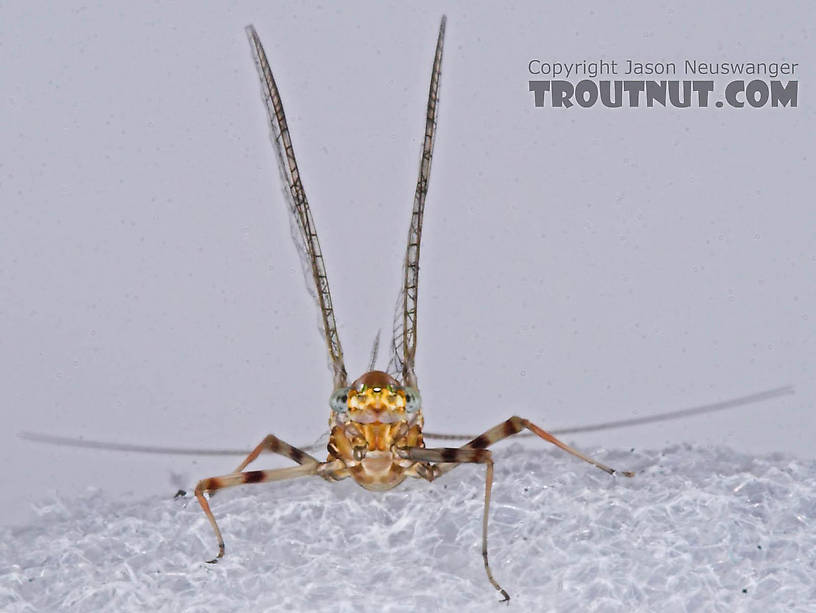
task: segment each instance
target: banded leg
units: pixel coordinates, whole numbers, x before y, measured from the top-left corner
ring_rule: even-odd
[[[245,468],[259,456],[262,451],[267,451],[281,455],[286,457],[301,465],[308,464],[319,464],[318,460],[309,454],[297,448],[292,446],[269,433],[233,472],[238,473],[244,471]]]
[[[526,429],[546,441],[612,475],[619,472],[584,454],[561,441],[548,432],[537,426],[528,420],[517,416],[514,416],[476,437],[462,447],[470,449],[484,449],[493,444],[518,433]],[[454,463],[449,466],[439,466],[439,474],[445,474],[458,465]],[[621,470],[620,474],[627,477],[633,477],[635,473]]]
[[[225,545],[222,535],[207,500],[204,496],[204,492],[214,492],[221,489],[246,484],[261,483],[293,479],[311,475],[328,475],[344,467],[341,461],[320,463],[308,463],[298,466],[276,469],[239,472],[221,476],[208,478],[199,482],[195,489],[195,495],[214,531],[218,542],[218,555],[208,563],[214,563],[225,554]]]
[[[431,462],[443,464],[452,463],[456,465],[463,463],[482,463],[486,465],[486,471],[482,539],[482,554],[485,570],[489,581],[503,597],[502,602],[509,601],[509,595],[494,578],[488,562],[488,516],[492,489],[494,465],[491,452],[485,449],[465,448],[422,448],[412,447],[404,450],[404,457],[419,462]],[[436,470],[438,466],[434,465],[429,473],[425,477],[430,481],[441,473]]]
[[[318,460],[309,454],[291,445],[271,434],[269,434],[252,450],[238,467],[232,473],[240,473],[264,451],[269,451],[286,457],[301,465],[308,464],[319,464]]]

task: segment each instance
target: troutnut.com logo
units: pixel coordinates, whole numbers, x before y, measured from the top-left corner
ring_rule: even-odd
[[[569,108],[576,106],[586,108],[600,105],[611,108],[632,107],[721,108],[725,106],[735,108],[784,107],[798,107],[798,80],[780,78],[796,76],[797,62],[710,62],[688,59],[681,62],[640,62],[628,59],[621,64],[616,60],[581,61],[572,63],[554,62],[533,59],[528,62],[529,74],[551,78],[542,80],[529,80],[529,87],[536,107]],[[660,78],[678,75],[678,63],[687,79],[672,79]],[[623,79],[602,79],[607,75],[623,76]],[[637,78],[647,75],[659,78],[647,79]]]

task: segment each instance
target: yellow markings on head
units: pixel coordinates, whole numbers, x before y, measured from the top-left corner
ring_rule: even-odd
[[[416,422],[409,416],[421,410],[421,397],[415,388],[403,386],[394,378],[382,371],[370,371],[353,382],[350,386],[336,389],[330,397],[329,402],[332,412],[330,419],[330,426],[338,419],[342,422],[349,420],[357,424],[368,423],[377,423]]]
[[[387,387],[376,387],[363,384],[360,389],[356,390],[352,388],[349,393],[348,405],[351,410],[359,410],[372,409],[398,411],[404,411],[406,402],[404,392],[391,385]]]

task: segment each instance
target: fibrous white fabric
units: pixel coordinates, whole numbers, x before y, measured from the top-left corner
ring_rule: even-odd
[[[337,611],[498,610],[498,595],[485,578],[480,552],[484,467],[466,465],[433,483],[413,481],[387,493],[371,493],[348,481],[332,484],[316,478],[222,490],[210,501],[225,537],[227,556],[215,566],[204,562],[216,553],[216,540],[195,498],[113,499],[100,490],[38,504],[36,517],[29,525],[0,530],[0,609],[7,611],[262,611],[266,610]],[[496,450],[496,476],[490,520],[490,560],[495,576],[512,597],[510,605],[519,611],[816,611],[816,462],[775,455],[755,458],[723,448],[676,446],[659,451],[587,451],[618,469],[639,471],[635,478],[612,477],[558,451],[514,445]]]

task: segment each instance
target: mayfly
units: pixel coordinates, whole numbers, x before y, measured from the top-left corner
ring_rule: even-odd
[[[418,177],[413,203],[403,268],[403,283],[395,330],[390,371],[370,370],[349,384],[326,271],[314,221],[301,178],[280,94],[260,39],[252,25],[246,28],[259,74],[264,98],[295,225],[306,252],[320,310],[325,338],[333,374],[333,390],[330,396],[328,458],[322,461],[270,434],[229,474],[200,480],[194,492],[215,533],[218,546],[216,561],[225,555],[224,539],[205,495],[226,487],[316,476],[332,481],[351,478],[364,488],[376,491],[391,490],[409,477],[433,481],[462,464],[477,463],[486,465],[482,530],[482,557],[488,580],[506,601],[510,597],[494,577],[488,561],[488,519],[493,477],[493,458],[487,447],[525,429],[613,476],[615,470],[570,447],[527,419],[514,416],[474,438],[462,447],[429,448],[424,445],[422,403],[415,370],[417,330],[418,277],[424,207],[428,189],[438,109],[441,71],[446,20],[442,17],[432,67]],[[244,470],[264,451],[280,454],[294,461],[299,466],[270,470]]]
[[[272,435],[267,435],[231,474],[200,480],[194,492],[216,535],[219,550],[214,562],[225,555],[225,543],[205,494],[236,485],[283,480],[315,475],[331,481],[351,478],[368,490],[390,490],[409,477],[432,481],[464,463],[485,464],[485,485],[482,524],[482,556],[488,580],[507,601],[510,597],[493,576],[488,560],[488,521],[493,475],[493,460],[489,446],[510,436],[537,436],[613,475],[616,471],[564,444],[553,435],[586,432],[688,417],[736,407],[793,393],[792,387],[786,386],[703,406],[660,414],[546,432],[526,419],[514,416],[478,436],[423,434],[423,415],[414,362],[417,338],[417,309],[420,242],[435,134],[445,26],[444,16],[440,25],[430,82],[418,179],[414,199],[403,266],[403,283],[395,319],[391,361],[387,372],[374,370],[376,350],[368,371],[349,385],[326,273],[314,223],[299,172],[281,99],[260,40],[252,25],[246,28],[258,71],[296,234],[315,290],[333,374],[333,390],[328,400],[330,405],[328,456],[324,462]],[[109,450],[197,455],[245,455],[247,450],[180,449],[83,440],[23,432],[22,438],[54,444]],[[298,466],[282,469],[246,471],[247,466],[266,450],[292,459]],[[458,448],[425,448],[424,438],[472,440]]]

